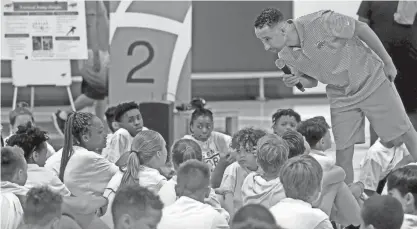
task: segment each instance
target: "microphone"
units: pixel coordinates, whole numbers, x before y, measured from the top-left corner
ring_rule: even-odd
[[[282,61],[278,59],[275,62],[276,66],[280,69],[286,74],[292,74],[292,73],[289,67]],[[304,86],[303,86],[301,82],[299,82],[295,85],[301,92],[305,92]]]

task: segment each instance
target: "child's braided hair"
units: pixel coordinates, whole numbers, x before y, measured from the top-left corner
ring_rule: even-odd
[[[82,112],[73,112],[69,114],[69,115],[65,124],[64,137],[64,146],[63,146],[61,162],[59,177],[62,182],[64,181],[63,179],[66,166],[69,160],[73,153],[73,145],[81,145],[81,136],[89,132],[90,128],[92,124],[92,120],[94,116],[92,113]]]
[[[249,128],[244,128],[240,130],[233,135],[231,146],[232,149],[238,150],[242,147],[244,147],[247,152],[249,152],[253,151],[253,147],[257,146],[257,143],[259,139],[266,135],[266,131],[265,131],[261,129],[256,129],[252,127],[247,127]]]

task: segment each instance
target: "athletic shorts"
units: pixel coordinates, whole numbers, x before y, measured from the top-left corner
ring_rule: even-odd
[[[396,139],[406,133],[413,127],[409,118],[404,108],[403,104],[394,84],[387,79],[378,89],[367,98],[361,102],[346,107],[338,108],[331,108],[331,114],[332,128],[337,150],[341,150],[349,147],[355,144],[361,144],[365,143],[365,134],[364,130],[365,124],[365,116],[369,120],[371,125],[379,137],[384,141],[390,141]]]
[[[89,86],[88,82],[83,79],[82,81],[81,88],[81,93],[85,95],[89,98],[96,100],[104,100],[108,95],[108,93],[104,93],[99,91],[95,89],[90,85]]]

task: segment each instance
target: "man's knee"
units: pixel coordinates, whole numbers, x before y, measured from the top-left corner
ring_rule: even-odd
[[[340,149],[336,150],[336,160],[337,164],[341,164],[352,163],[354,151],[354,145],[352,145],[346,148],[342,149]]]

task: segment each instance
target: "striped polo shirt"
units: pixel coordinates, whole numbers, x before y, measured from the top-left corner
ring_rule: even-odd
[[[292,20],[299,35],[301,48],[297,48],[285,47],[278,55],[281,60],[296,72],[300,72],[313,78],[326,85],[326,92],[332,108],[338,108],[353,105],[364,100],[374,92],[384,82],[388,80],[384,73],[382,60],[355,35],[355,19],[329,10],[324,10]]]

